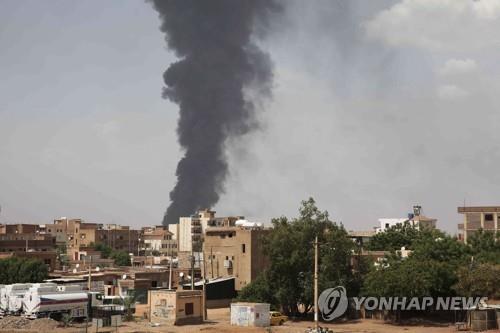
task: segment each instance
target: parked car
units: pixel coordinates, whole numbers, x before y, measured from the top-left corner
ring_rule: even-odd
[[[279,312],[275,311],[271,311],[270,314],[270,324],[273,325],[281,325],[286,321],[288,320],[288,317]]]

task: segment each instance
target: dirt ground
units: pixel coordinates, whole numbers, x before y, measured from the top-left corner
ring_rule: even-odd
[[[299,322],[288,322],[281,326],[274,326],[269,329],[263,328],[252,328],[229,326],[229,320],[230,316],[229,309],[215,309],[213,310],[208,310],[208,321],[201,325],[172,326],[168,325],[163,325],[156,327],[152,327],[150,323],[146,321],[128,322],[117,328],[101,328],[98,332],[140,333],[155,333],[159,332],[166,333],[189,332],[222,333],[230,333],[234,332],[249,333],[254,333],[261,332],[266,333],[273,332],[278,333],[282,332],[299,333],[303,333],[305,329],[312,326],[312,322],[305,321]],[[370,333],[394,333],[398,332],[417,333],[433,333],[456,332],[455,327],[443,325],[441,326],[399,326],[388,324],[378,320],[361,320],[361,321],[338,324],[332,324],[322,325],[331,328],[334,332],[345,333],[349,332]],[[47,331],[42,329],[25,331],[20,331],[12,330],[8,332],[65,333],[81,333],[86,331],[81,323],[70,328],[58,328]],[[88,332],[96,332],[95,328],[88,327]],[[500,331],[487,331],[492,333]],[[0,330],[0,332],[7,332],[4,330]]]

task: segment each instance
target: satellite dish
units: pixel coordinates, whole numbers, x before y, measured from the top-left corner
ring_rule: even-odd
[[[100,267],[96,267],[96,271],[99,272],[100,271]]]
[[[122,279],[126,279],[127,277],[127,275],[125,274],[123,274]]]
[[[185,275],[184,274],[183,272],[180,272],[179,275],[181,278]]]
[[[75,267],[73,270],[73,273],[77,273],[77,269]]]
[[[74,265],[77,267],[75,268],[79,268],[79,264]]]

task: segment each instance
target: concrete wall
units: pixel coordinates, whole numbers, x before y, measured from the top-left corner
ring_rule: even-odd
[[[270,304],[266,303],[231,303],[231,325],[238,326],[246,326],[265,327],[270,326]]]

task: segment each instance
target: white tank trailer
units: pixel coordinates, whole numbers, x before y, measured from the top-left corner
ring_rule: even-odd
[[[5,285],[1,284],[0,285],[0,317],[2,317],[3,316],[5,312],[2,304],[2,297],[4,293],[5,287]]]
[[[5,286],[5,291],[1,299],[2,306],[5,310],[4,314],[20,314],[22,307],[22,299],[25,293],[25,292],[33,285],[29,283],[25,284],[19,283],[14,284]]]
[[[25,292],[23,299],[23,315],[29,318],[33,318],[46,317],[56,315],[68,314],[73,318],[81,318],[87,316],[88,306],[88,293],[82,290],[81,286],[75,286],[71,285],[59,286],[54,285],[46,286],[34,286]]]

